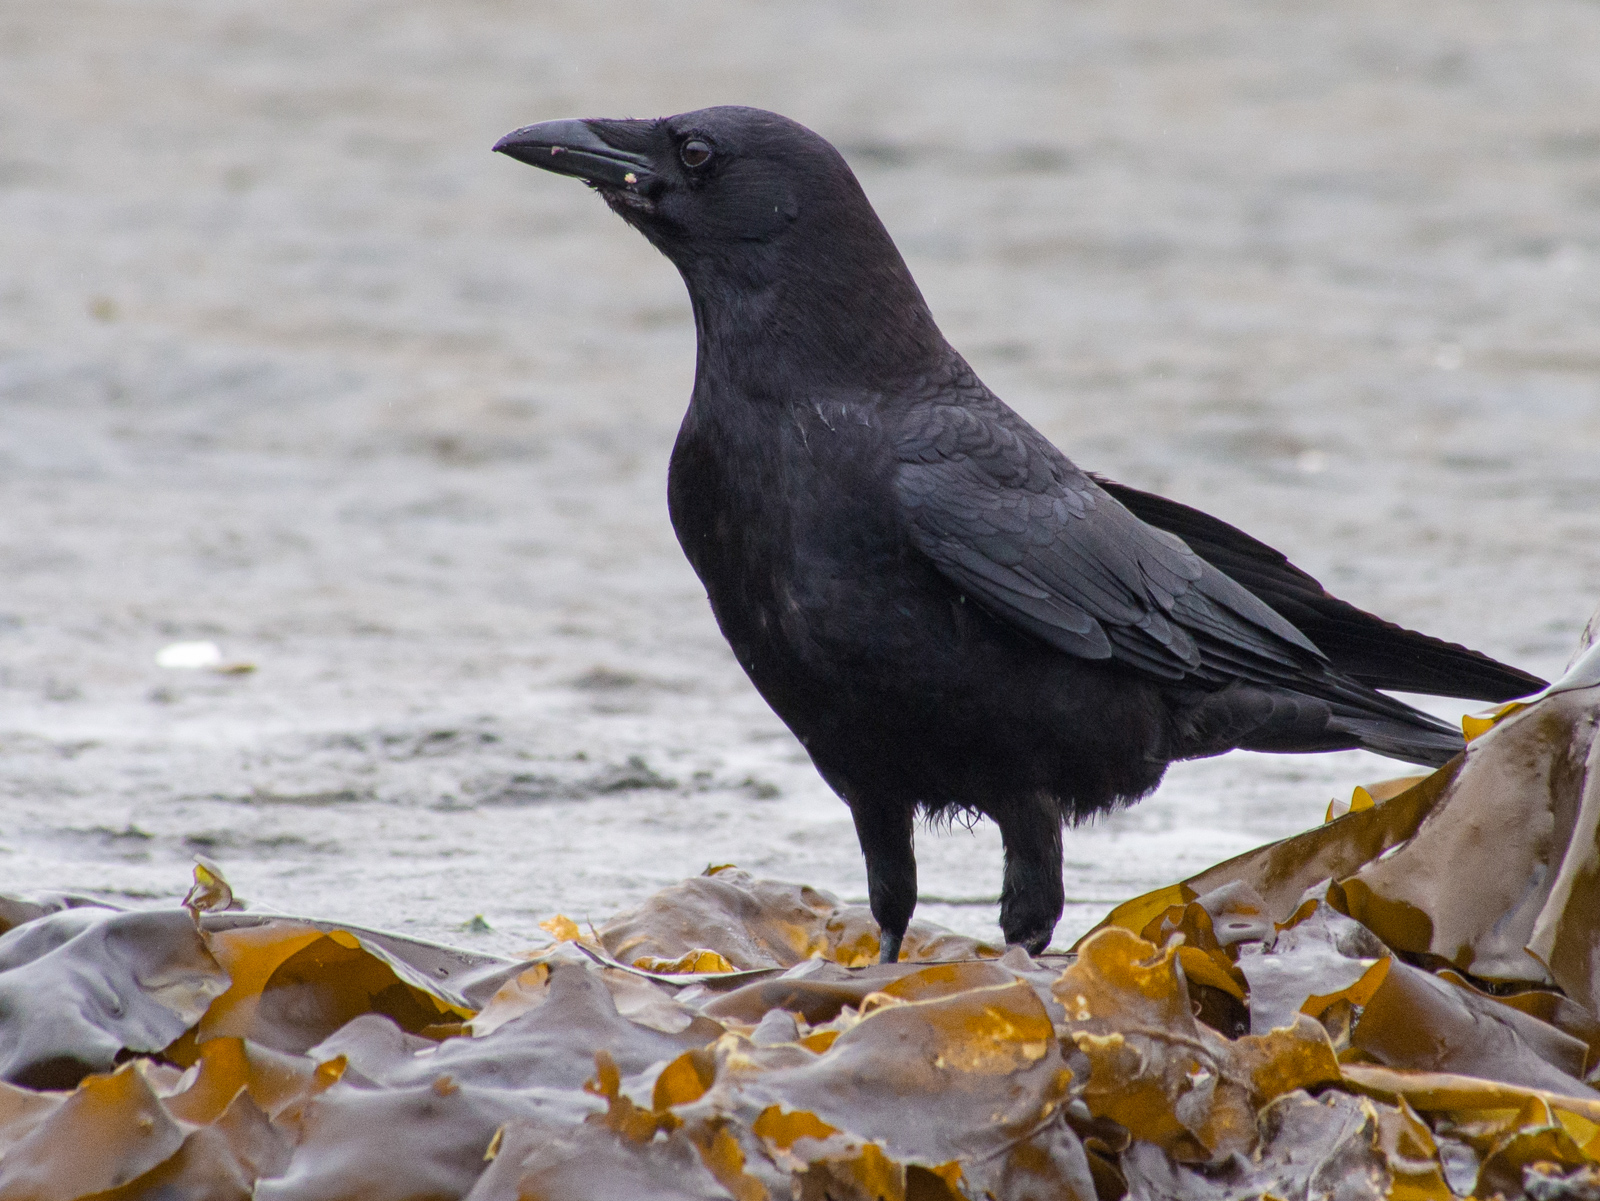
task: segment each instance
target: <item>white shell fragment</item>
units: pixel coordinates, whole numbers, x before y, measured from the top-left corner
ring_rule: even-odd
[[[155,657],[156,664],[161,668],[193,670],[215,667],[221,662],[222,656],[219,647],[212,641],[187,641],[169,644],[161,649]]]

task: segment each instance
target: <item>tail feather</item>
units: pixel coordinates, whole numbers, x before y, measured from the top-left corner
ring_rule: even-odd
[[[1466,746],[1459,730],[1397,700],[1340,680],[1328,691],[1338,695],[1314,695],[1241,682],[1215,693],[1188,696],[1180,716],[1178,758],[1200,758],[1240,749],[1272,753],[1309,753],[1362,748],[1387,757],[1426,766],[1441,766]]]
[[[1440,767],[1465,749],[1465,740],[1460,732],[1446,727],[1440,729],[1422,728],[1412,724],[1403,724],[1388,718],[1343,716],[1336,714],[1330,722],[1330,727],[1350,734],[1360,748],[1391,758],[1429,767]]]
[[[1322,651],[1341,674],[1372,688],[1499,702],[1531,694],[1546,686],[1546,681],[1460,645],[1415,632],[1372,615],[1329,594],[1313,577],[1293,565],[1284,555],[1225,522],[1177,502],[1095,476],[1098,483],[1142,521],[1180,537],[1199,555],[1292,623]]]

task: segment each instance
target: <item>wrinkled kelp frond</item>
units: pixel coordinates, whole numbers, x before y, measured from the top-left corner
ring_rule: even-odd
[[[1476,726],[1466,755],[1429,777],[1360,789],[1343,816],[1119,907],[1068,956],[1033,958],[914,923],[901,964],[877,965],[877,931],[867,911],[817,890],[717,866],[593,930],[556,916],[544,925],[555,941],[523,961],[501,960],[327,923],[240,913],[215,865],[201,865],[185,908],[124,913],[63,896],[0,903],[0,1199],[8,1198],[640,1198],[995,1198],[1457,1197],[1600,1196],[1600,743],[1600,739],[1600,651],[1545,696]]]

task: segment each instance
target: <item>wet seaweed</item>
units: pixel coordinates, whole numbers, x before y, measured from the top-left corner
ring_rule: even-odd
[[[65,894],[5,900],[0,948],[0,1198],[624,1198],[1047,1199],[1310,1197],[1595,1197],[1600,1171],[1600,738],[1600,656],[1559,688],[1473,727],[1467,753],[1431,776],[1363,788],[1323,825],[1119,906],[1067,956],[1032,957],[915,923],[901,963],[880,966],[871,914],[821,891],[715,866],[594,929],[552,917],[550,946],[509,961],[324,922],[239,912],[216,865],[201,864],[184,908],[123,911]]]

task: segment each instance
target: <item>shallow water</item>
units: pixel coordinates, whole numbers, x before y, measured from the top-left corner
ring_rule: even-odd
[[[849,818],[737,670],[673,541],[663,502],[666,457],[694,367],[689,307],[672,268],[581,187],[488,154],[498,134],[548,116],[666,113],[723,101],[785,110],[841,145],[909,260],[946,332],[994,388],[1090,469],[1206,507],[1276,545],[1350,601],[1547,674],[1558,671],[1600,592],[1600,8],[1578,2],[1342,5],[1337,12],[1248,3],[890,4],[141,3],[10,0],[0,16],[0,887],[95,890],[131,900],[180,896],[194,853],[215,858],[250,902],[508,951],[542,938],[536,923],[556,910],[598,919],[713,861],[864,895]],[[1175,768],[1155,798],[1069,838],[1067,941],[1118,900],[1319,820],[1330,795],[1409,769],[1368,755],[1236,757]],[[993,938],[999,838],[982,827],[919,834],[925,917]],[[155,667],[162,645],[198,638],[258,670],[233,676]]]

